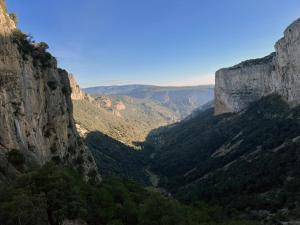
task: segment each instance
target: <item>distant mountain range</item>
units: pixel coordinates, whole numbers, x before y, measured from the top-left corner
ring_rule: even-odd
[[[112,95],[127,96],[139,99],[142,99],[147,102],[148,101],[156,102],[168,108],[177,114],[178,118],[183,118],[187,116],[191,113],[196,109],[202,106],[208,102],[214,100],[214,86],[212,85],[193,86],[179,87],[169,87],[146,85],[125,85],[121,86],[99,86],[82,89],[86,92],[90,94],[95,96],[104,95]]]
[[[115,175],[129,178],[144,184],[148,183],[146,166],[148,160],[144,158],[143,151],[133,151],[141,148],[142,143],[144,142],[151,131],[156,129],[179,121],[183,118],[188,118],[202,108],[206,108],[207,105],[211,106],[213,97],[213,86],[179,87],[161,87],[141,85],[114,86],[108,87],[98,87],[81,90],[74,77],[70,76],[75,121],[76,121],[78,130],[88,147],[92,151],[101,172],[104,177]],[[90,95],[85,93],[89,91]]]

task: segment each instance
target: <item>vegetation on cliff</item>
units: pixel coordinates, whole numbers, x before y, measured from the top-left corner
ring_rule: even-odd
[[[28,60],[29,56],[33,58],[33,62],[35,66],[40,65],[44,67],[48,67],[52,65],[50,60],[54,60],[56,63],[56,59],[46,50],[49,48],[48,44],[44,42],[36,43],[35,42],[30,35],[28,35],[17,29],[13,32],[12,36],[13,42],[18,45],[18,49],[22,56],[24,60]]]

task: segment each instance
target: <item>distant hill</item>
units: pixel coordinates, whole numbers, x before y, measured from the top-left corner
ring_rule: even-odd
[[[208,102],[213,100],[214,96],[214,86],[212,85],[195,86],[179,87],[168,87],[145,85],[125,85],[123,86],[102,86],[86,88],[85,87],[84,91],[94,96],[105,95],[110,95],[127,96],[146,101],[153,101],[162,105],[168,108],[178,115],[179,118],[183,118],[187,116],[195,110]]]
[[[128,146],[137,147],[139,143],[144,141],[147,136],[153,129],[170,124],[178,120],[176,114],[167,108],[152,101],[145,102],[141,100],[127,96],[102,96],[96,98],[91,101],[87,99],[77,100],[73,100],[74,115],[79,131],[81,130],[86,133],[94,131],[98,131]]]

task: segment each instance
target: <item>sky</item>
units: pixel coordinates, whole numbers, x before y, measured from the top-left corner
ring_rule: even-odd
[[[75,75],[81,87],[104,85],[141,84],[168,85],[175,86],[209,84],[214,83],[214,72],[221,68],[231,66],[247,59],[263,57],[274,51],[274,45],[277,40],[282,37],[284,29],[293,21],[300,16],[300,0],[295,0],[7,0],[9,12],[16,12],[19,19],[19,28],[26,33],[30,33],[36,41],[43,41],[48,43],[50,47],[49,51],[58,59],[59,66],[67,70]]]

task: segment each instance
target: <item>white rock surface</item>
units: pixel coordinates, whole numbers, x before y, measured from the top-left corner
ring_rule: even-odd
[[[69,74],[69,79],[72,93],[71,94],[71,99],[74,100],[83,100],[85,99],[90,100],[88,99],[92,100],[94,100],[89,95],[82,91],[75,78],[73,74]]]
[[[247,107],[251,102],[255,101],[264,96],[274,93],[279,94],[292,105],[300,104],[300,19],[298,19],[287,28],[282,39],[277,42],[275,46],[276,52],[264,58],[245,61],[233,67],[220,70],[216,72],[215,99],[215,114],[218,115],[223,113],[238,112]]]

